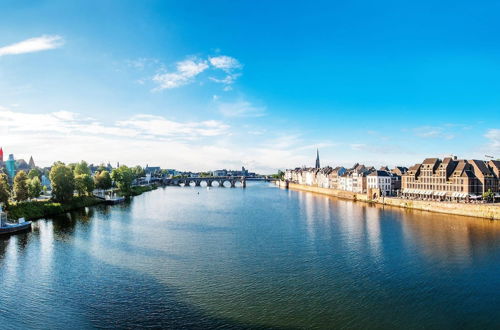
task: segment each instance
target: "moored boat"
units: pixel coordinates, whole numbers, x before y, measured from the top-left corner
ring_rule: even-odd
[[[27,221],[23,218],[18,219],[18,223],[12,223],[8,222],[6,213],[4,213],[0,206],[0,236],[6,235],[10,235],[26,231],[31,229],[31,222]]]

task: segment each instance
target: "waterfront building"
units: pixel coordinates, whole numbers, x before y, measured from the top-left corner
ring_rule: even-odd
[[[340,176],[339,183],[339,189],[342,190],[358,193],[367,193],[367,175],[376,169],[372,167],[366,167],[362,165],[356,163],[352,168],[347,170],[344,174]]]
[[[402,195],[409,198],[419,198],[437,200],[459,200],[480,199],[482,194],[490,190],[494,193],[498,195],[499,191],[499,184],[500,162],[496,161],[470,160],[460,160],[455,157],[447,157],[442,160],[435,158],[427,158],[422,163],[418,163],[411,167],[402,177]]]
[[[408,170],[408,168],[399,166],[396,167],[390,171],[392,182],[392,193],[393,195],[397,195],[401,190],[401,183],[402,177]]]
[[[339,189],[339,180],[342,175],[346,172],[346,169],[343,167],[336,167],[329,173],[328,177],[329,181],[329,188],[334,189]]]
[[[317,185],[318,187],[327,188],[331,188],[330,185],[329,174],[333,171],[333,167],[328,166],[321,169],[317,170],[316,179]]]
[[[388,171],[388,167],[387,170],[378,170],[374,171],[367,175],[367,189],[378,190],[381,196],[388,196],[392,195],[393,190],[391,173]]]

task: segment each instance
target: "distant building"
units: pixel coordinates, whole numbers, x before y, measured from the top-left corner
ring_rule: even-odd
[[[317,148],[317,154],[315,166],[316,169],[320,169],[321,168],[320,164],[319,151]]]
[[[45,187],[50,190],[51,188],[51,183],[49,179],[46,175],[42,175],[41,182],[42,186]]]
[[[16,162],[13,154],[10,154],[8,159],[5,163],[5,168],[6,166],[7,173],[11,180],[12,179],[13,179],[16,173]]]
[[[161,167],[149,167],[147,164],[146,167],[144,169],[145,173],[148,174],[153,175],[157,174],[161,172]]]
[[[35,163],[32,156],[30,156],[29,162],[28,164],[30,168],[30,169],[34,169],[36,167],[35,164]]]

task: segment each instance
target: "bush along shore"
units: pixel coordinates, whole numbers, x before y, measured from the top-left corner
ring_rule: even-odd
[[[123,196],[128,197],[136,196],[140,195],[145,192],[151,191],[157,189],[157,185],[153,184],[154,185],[138,186],[134,186],[130,188],[130,192],[126,194],[122,194]]]
[[[9,218],[12,219],[24,218],[28,220],[33,220],[56,215],[79,209],[104,203],[104,201],[94,197],[84,196],[71,199],[73,200],[64,203],[60,203],[51,201],[29,201],[10,204],[7,209]]]
[[[9,218],[12,219],[24,218],[27,220],[33,220],[53,216],[80,209],[105,203],[105,201],[101,199],[89,196],[82,196],[76,197],[76,196],[70,201],[62,203],[51,201],[30,201],[13,203],[9,205],[7,210]],[[151,191],[157,189],[156,184],[151,186],[138,186],[132,187],[128,193],[119,193],[126,197],[131,197],[140,195],[145,192]]]

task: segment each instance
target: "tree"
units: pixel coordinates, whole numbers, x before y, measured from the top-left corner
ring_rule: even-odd
[[[30,180],[36,177],[41,178],[42,174],[38,169],[31,169],[29,173],[28,172],[28,177]]]
[[[31,198],[35,198],[39,197],[43,189],[41,183],[41,182],[38,176],[36,176],[29,180],[28,187],[29,197]]]
[[[134,180],[134,173],[131,169],[126,166],[123,165],[118,168],[113,170],[111,174],[111,177],[115,182],[117,186],[120,190],[121,191],[125,193],[129,193],[131,189],[131,185],[133,180]]]
[[[75,175],[75,188],[79,196],[87,195],[91,195],[94,189],[94,182],[92,178],[89,174],[77,174],[79,175]]]
[[[51,182],[52,190],[52,194],[55,201],[62,202],[66,202],[72,199],[75,187],[74,174],[70,167],[60,162],[56,162],[52,167],[49,176]]]
[[[81,162],[74,165],[74,173],[75,177],[79,175],[83,175],[87,174],[87,175],[91,176],[91,171],[87,163],[88,162],[82,161]]]
[[[494,193],[490,190],[492,189],[488,189],[488,191],[483,193],[482,197],[484,198],[482,199],[488,202],[492,202],[494,199]]]
[[[0,203],[2,203],[7,206],[9,199],[11,193],[8,178],[8,176],[4,173],[0,171]]]
[[[94,177],[94,183],[96,188],[99,189],[104,189],[102,190],[110,189],[112,186],[112,180],[110,175],[108,171],[104,170],[99,173],[96,173]]]
[[[139,178],[144,177],[146,174],[144,169],[139,165],[138,165],[132,169],[133,172],[136,179]]]
[[[19,171],[16,175],[14,179],[14,196],[15,200],[19,202],[27,200],[29,198],[28,181],[28,177],[24,171]]]

